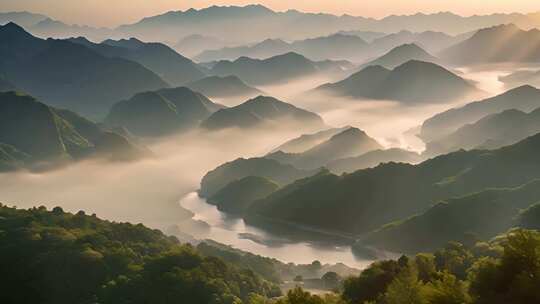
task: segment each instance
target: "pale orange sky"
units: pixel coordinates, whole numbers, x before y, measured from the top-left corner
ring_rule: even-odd
[[[112,27],[121,24],[136,22],[143,17],[157,14],[172,10],[184,10],[191,7],[201,8],[213,5],[242,5],[258,3],[279,11],[286,10],[291,8],[310,12],[326,12],[336,14],[346,14],[379,18],[393,14],[413,14],[417,12],[422,12],[426,13],[444,11],[449,11],[463,15],[520,12],[533,12],[540,11],[540,0],[365,0],[272,0],[254,1],[232,0],[227,1],[187,0],[0,0],[0,11],[20,11],[25,10],[45,14],[68,23],[73,23]]]

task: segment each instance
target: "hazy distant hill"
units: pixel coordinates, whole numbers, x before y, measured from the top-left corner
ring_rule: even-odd
[[[440,60],[427,52],[416,44],[404,44],[399,46],[392,49],[392,50],[380,57],[362,65],[362,67],[373,66],[377,65],[383,67],[387,69],[393,69],[411,60],[414,60],[439,64]]]
[[[234,107],[222,109],[215,112],[205,121],[200,125],[204,128],[210,130],[216,130],[230,128],[250,128],[263,125],[264,124],[273,123],[276,128],[293,125],[298,128],[309,130],[320,128],[324,126],[322,118],[316,114],[299,108],[271,97],[259,96]]]
[[[215,104],[203,95],[184,87],[165,89],[140,93],[127,100],[121,101],[113,105],[108,115],[105,120],[106,124],[112,126],[123,126],[132,133],[139,136],[161,136],[199,126],[200,122],[208,118],[213,113],[224,107],[220,105]]]
[[[393,149],[371,151],[364,154],[353,157],[339,159],[332,161],[326,165],[326,168],[335,174],[350,173],[358,170],[375,167],[383,163],[387,163],[391,162],[415,164],[423,160],[423,157],[418,154],[418,153],[397,148],[391,148]]]
[[[41,14],[37,14],[23,11],[24,12],[0,12],[0,25],[4,25],[10,22],[16,23],[23,27],[30,27],[48,18],[47,16]]]
[[[134,145],[125,138],[115,133],[104,131],[94,123],[70,111],[56,109],[39,102],[30,96],[12,92],[0,93],[0,142],[4,156],[3,163],[8,154],[19,167],[28,166],[37,166],[44,162],[64,162],[69,160],[93,156],[101,156],[116,160],[121,160],[137,158],[146,155],[147,151]]]
[[[404,30],[391,34],[373,40],[370,46],[372,53],[376,54],[378,52],[385,52],[403,44],[415,44],[430,52],[434,53],[458,43],[468,38],[474,34],[472,33],[468,33],[452,36],[442,32],[428,31],[416,33],[405,30]]]
[[[356,36],[369,43],[378,38],[384,37],[385,36],[389,34],[381,32],[374,31],[370,31],[352,30],[342,30],[344,31],[339,31],[338,34],[351,35],[352,35]]]
[[[528,112],[540,107],[540,90],[530,86],[524,86],[507,91],[500,95],[483,100],[470,103],[462,107],[449,110],[438,114],[428,119],[424,122],[420,133],[420,137],[427,142],[443,137],[453,132],[465,124],[473,123],[488,115],[498,113],[510,109],[515,109]]]
[[[513,24],[507,25],[500,25],[479,30],[470,38],[456,45],[442,51],[439,55],[440,58],[456,64],[476,64],[506,62],[540,62],[540,46],[537,41],[540,41],[540,30],[534,29],[527,31],[522,30]]]
[[[249,86],[236,76],[227,76],[223,77],[217,76],[210,76],[193,82],[187,83],[186,86],[193,90],[201,93],[209,97],[221,98],[232,97],[253,97],[262,93],[261,91],[253,87]]]
[[[494,149],[515,143],[534,134],[540,133],[540,108],[528,113],[513,109],[504,111],[500,113],[489,115],[472,124],[465,125],[449,135],[427,143],[425,154],[432,155],[436,155],[450,152],[462,149],[468,149],[479,148]]]
[[[283,163],[288,163],[293,165],[298,168],[315,169],[324,166],[330,162],[338,159],[361,155],[367,152],[383,148],[377,141],[370,137],[363,131],[351,127],[333,136],[329,139],[303,152],[295,154],[286,153],[279,151],[270,154],[264,157],[277,160]]]
[[[477,150],[456,152],[429,160],[417,165],[389,163],[370,169],[361,170],[340,176],[329,174],[321,174],[300,180],[281,188],[266,198],[254,203],[248,212],[248,218],[252,224],[256,224],[259,216],[266,218],[314,227],[318,229],[327,229],[359,234],[375,229],[387,223],[408,217],[423,211],[437,201],[461,196],[494,187],[498,188],[517,187],[540,177],[540,133],[511,146],[492,151]]]
[[[316,75],[325,71],[329,71],[333,67],[339,70],[343,63],[339,62],[315,62],[310,60],[303,56],[296,53],[287,53],[285,54],[276,56],[265,59],[254,59],[246,57],[241,57],[234,61],[218,61],[212,68],[209,73],[220,76],[226,76],[235,75],[245,82],[252,85],[266,85],[286,82],[293,79],[303,77]]]
[[[540,181],[536,180],[517,188],[488,189],[481,192],[439,202],[424,212],[398,222],[390,223],[371,233],[360,242],[357,246],[371,245],[391,251],[408,253],[431,252],[451,241],[464,241],[472,235],[481,239],[490,239],[516,226],[516,219],[522,210],[537,202],[540,195]]]
[[[77,38],[75,39],[69,39],[69,41],[82,44],[92,49],[105,56],[113,58],[115,57],[127,59],[139,63],[155,73],[170,84],[174,86],[179,86],[191,81],[198,80],[206,76],[199,67],[189,59],[177,53],[166,45],[159,43],[146,43],[134,38],[118,40],[107,40],[98,45],[83,38]]]
[[[131,96],[140,91],[157,89],[169,86],[161,78],[138,63],[116,58],[108,58],[84,46],[66,41],[54,40],[44,40],[34,37],[15,24],[10,23],[0,28],[0,61],[0,70],[18,89],[37,97],[42,101],[52,105],[73,110],[82,114],[98,117],[104,114],[112,103]]]
[[[282,186],[290,183],[298,179],[315,174],[316,171],[298,169],[288,164],[282,164],[275,160],[263,158],[252,158],[248,159],[241,158],[221,165],[206,174],[201,181],[201,187],[198,193],[205,197],[212,197],[230,183],[250,176],[254,176],[266,178]]]
[[[268,39],[256,44],[236,47],[232,47],[205,51],[197,56],[196,60],[204,62],[218,60],[234,60],[241,57],[247,57],[261,59],[279,55],[289,52],[293,52],[301,54],[312,60],[324,60],[329,59],[340,60],[359,61],[363,60],[369,56],[368,44],[358,36],[341,34],[331,34],[333,35],[294,41],[289,43],[279,39]]]
[[[525,85],[540,86],[540,71],[532,71],[527,70],[523,71],[518,71],[506,76],[499,77],[499,81],[503,82],[506,87],[515,87]]]
[[[348,126],[341,128],[333,128],[309,134],[304,134],[296,138],[290,140],[282,144],[276,148],[272,150],[272,154],[274,152],[281,151],[287,153],[298,153],[303,152],[310,149],[319,144],[329,139],[333,136],[344,131],[349,128]]]
[[[174,49],[188,57],[193,57],[201,53],[206,50],[213,50],[222,48],[227,46],[231,43],[215,37],[197,34],[192,34],[184,37],[180,40],[174,45]]]
[[[424,102],[433,103],[441,102],[458,99],[478,92],[474,86],[465,80],[440,66],[432,63],[414,60],[411,60],[391,70],[378,66],[370,66],[337,83],[327,84],[321,86],[313,91],[334,95],[358,98],[389,100],[394,100],[415,103],[420,103]]]

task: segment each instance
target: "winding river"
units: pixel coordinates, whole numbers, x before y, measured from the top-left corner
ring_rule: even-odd
[[[242,219],[233,217],[221,212],[214,206],[209,204],[195,192],[191,192],[185,196],[180,201],[180,205],[184,208],[194,213],[193,221],[206,222],[210,227],[202,234],[197,235],[198,238],[207,238],[246,251],[256,254],[277,259],[285,263],[307,264],[317,260],[324,264],[327,263],[333,264],[342,263],[350,267],[363,268],[373,261],[369,260],[363,260],[354,256],[349,246],[324,245],[313,242],[295,242],[284,239],[257,228],[245,224]]]

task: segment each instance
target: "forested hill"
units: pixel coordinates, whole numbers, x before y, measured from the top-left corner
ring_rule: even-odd
[[[5,292],[0,292],[0,303],[48,303],[52,304],[99,303],[153,303],[228,304],[245,302],[252,293],[267,297],[279,294],[279,289],[251,271],[238,268],[216,257],[203,257],[193,246],[180,244],[174,237],[168,237],[156,230],[152,230],[141,225],[108,222],[81,212],[75,214],[65,213],[59,206],[48,212],[44,206],[24,211],[0,205],[0,285]]]

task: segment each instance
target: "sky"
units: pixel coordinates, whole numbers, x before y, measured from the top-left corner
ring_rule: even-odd
[[[189,8],[202,8],[213,5],[244,5],[256,3],[261,4],[278,11],[293,9],[310,12],[322,12],[380,18],[391,14],[413,14],[418,12],[429,13],[443,11],[450,11],[462,15],[520,12],[535,12],[540,11],[540,0],[376,0],[264,0],[260,1],[228,0],[211,1],[205,0],[0,0],[0,11],[30,11],[47,15],[70,24],[84,24],[88,25],[112,27],[122,24],[135,22],[146,16],[150,16],[173,10],[185,10]]]

